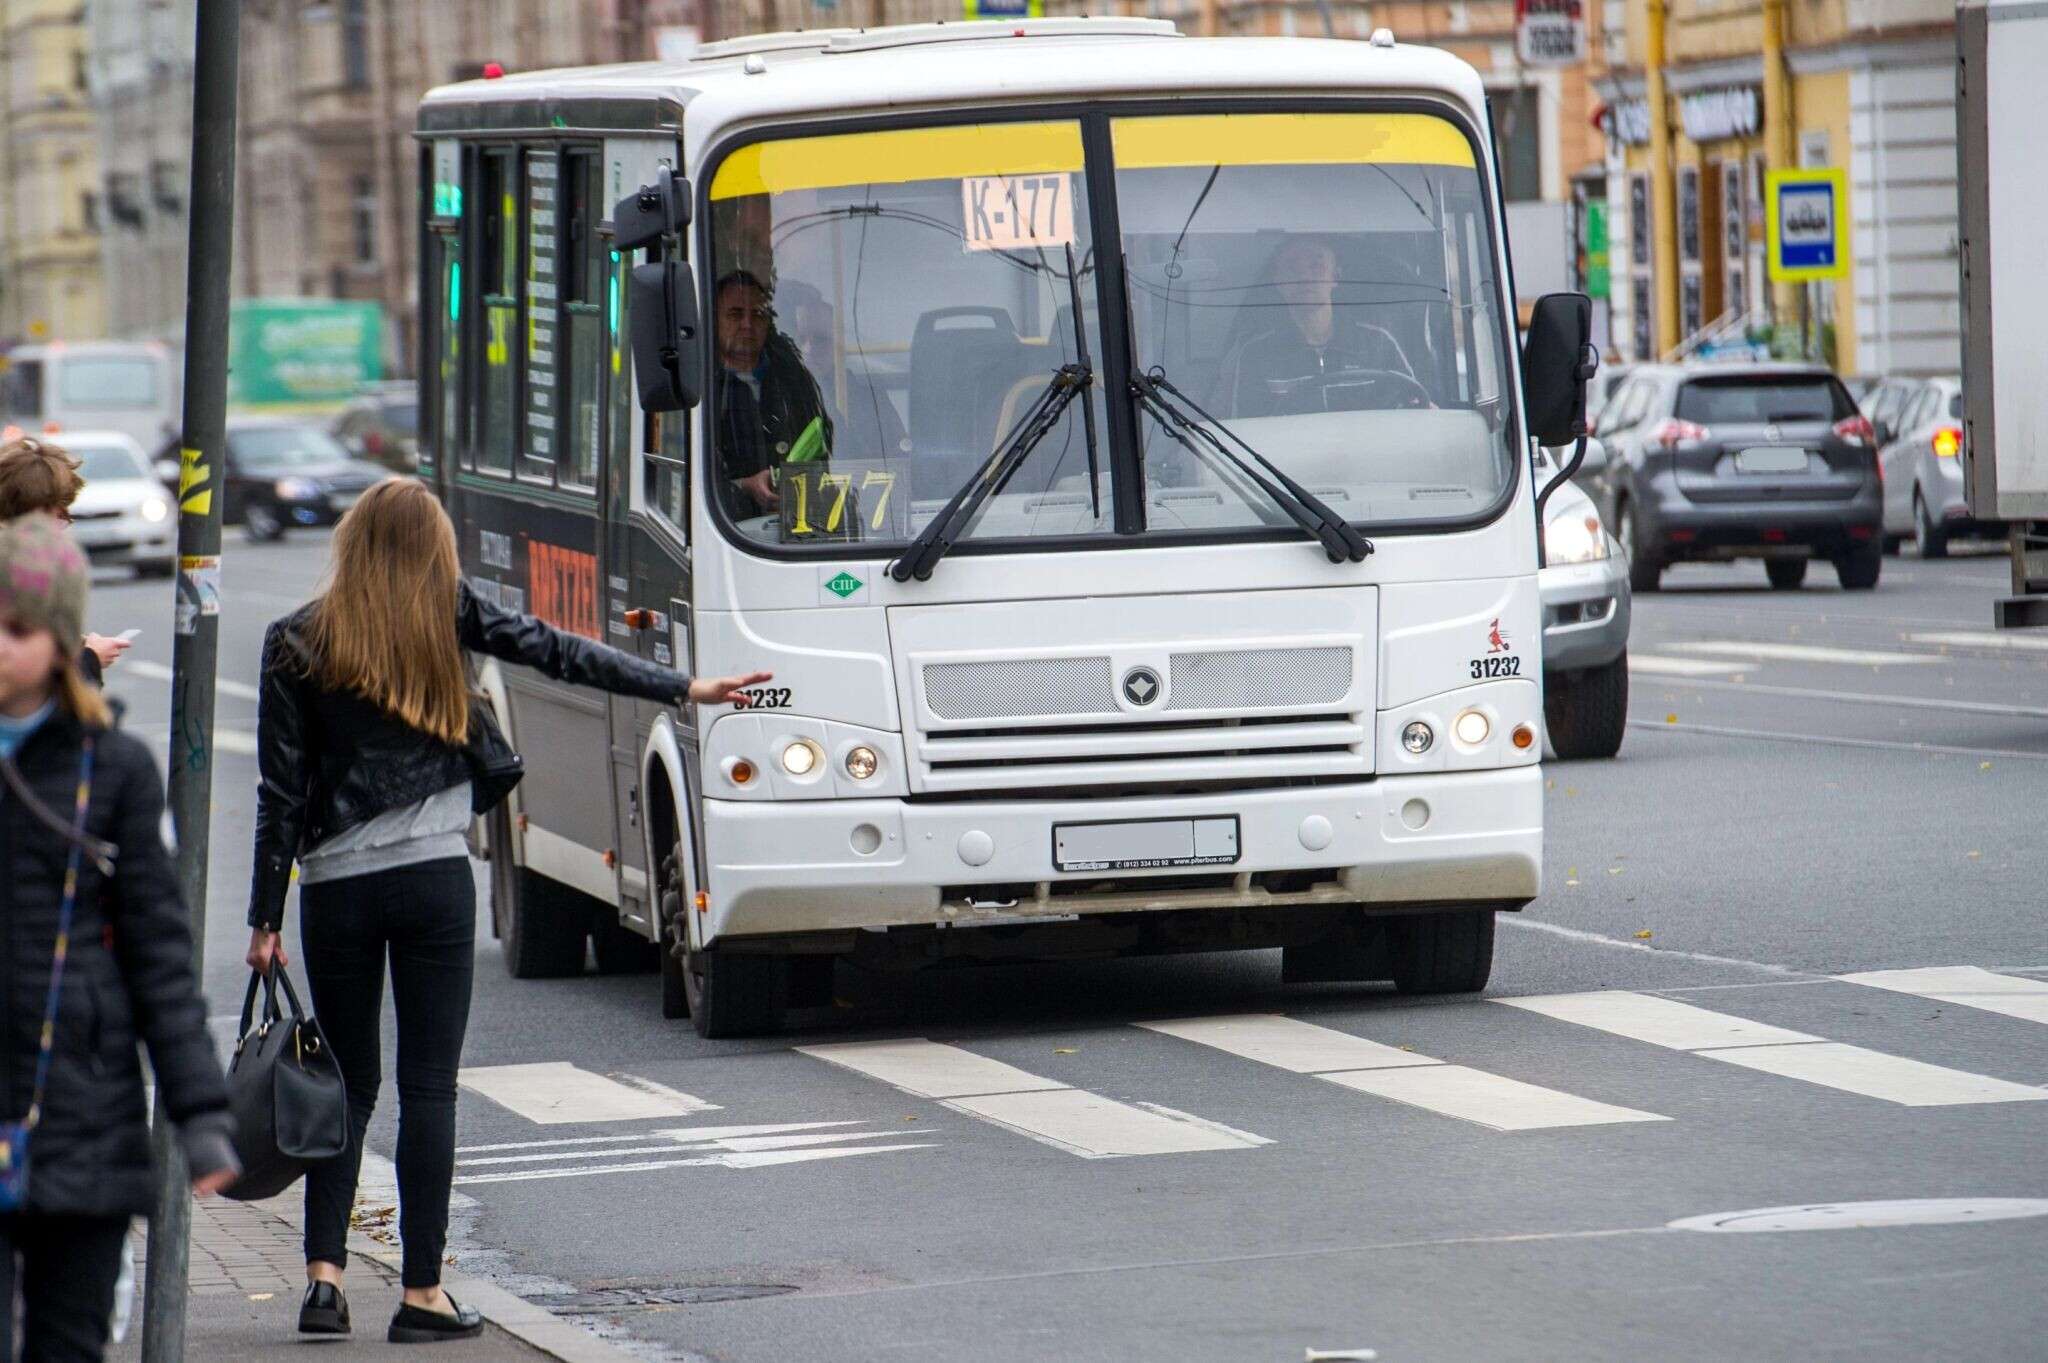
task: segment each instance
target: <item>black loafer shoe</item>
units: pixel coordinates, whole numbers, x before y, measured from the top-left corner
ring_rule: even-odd
[[[319,1335],[348,1335],[351,1331],[349,1310],[346,1299],[340,1288],[330,1282],[316,1281],[309,1283],[303,1299],[298,1321],[298,1332]]]
[[[476,1309],[461,1306],[451,1297],[448,1304],[454,1309],[452,1314],[428,1310],[408,1304],[401,1304],[391,1321],[387,1334],[388,1341],[394,1343],[418,1343],[474,1337],[482,1332],[484,1324],[481,1314]]]

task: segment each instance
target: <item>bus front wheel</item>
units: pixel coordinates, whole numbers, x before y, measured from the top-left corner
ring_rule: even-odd
[[[1487,908],[1448,910],[1395,918],[1388,920],[1391,973],[1397,991],[1404,994],[1476,993],[1484,988],[1490,975],[1495,932],[1495,910]]]
[[[502,943],[508,974],[517,979],[554,978],[582,973],[589,925],[588,914],[571,901],[572,892],[515,863],[512,855],[510,812],[503,804],[491,816],[489,840],[493,926]]]
[[[788,959],[782,956],[740,954],[709,948],[689,953],[682,964],[687,1004],[695,1030],[709,1040],[775,1033],[781,1029],[786,1008],[789,976]]]

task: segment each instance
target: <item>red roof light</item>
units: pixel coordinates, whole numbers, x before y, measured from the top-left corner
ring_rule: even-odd
[[[485,79],[499,79],[506,73],[501,63],[494,61],[484,63],[481,76]]]

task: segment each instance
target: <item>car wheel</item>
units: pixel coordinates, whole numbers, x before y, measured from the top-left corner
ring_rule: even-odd
[[[1640,532],[1635,511],[1632,505],[1624,503],[1618,516],[1617,535],[1629,566],[1629,574],[1632,591],[1639,593],[1656,592],[1660,586],[1662,566],[1650,557],[1651,547],[1640,542]]]
[[[1559,759],[1611,758],[1617,754],[1625,733],[1628,692],[1627,655],[1625,651],[1619,658],[1603,666],[1552,676],[1546,674],[1544,704],[1546,725],[1551,744]]]
[[[245,534],[254,542],[275,542],[283,537],[285,529],[283,521],[272,508],[259,504],[253,503],[246,508],[244,515]]]
[[[709,1040],[773,1033],[781,1029],[788,998],[789,966],[788,958],[776,955],[747,955],[712,948],[686,953],[683,982],[689,1014],[698,1033]]]
[[[1878,585],[1883,561],[1881,545],[1874,539],[1852,549],[1834,561],[1840,585],[1844,590],[1871,590]]]
[[[1767,575],[1771,586],[1778,590],[1795,590],[1803,584],[1808,570],[1808,561],[1804,559],[1772,558],[1765,561]]]
[[[1945,530],[1934,522],[1926,506],[1921,492],[1916,488],[1913,498],[1914,542],[1917,556],[1923,559],[1935,559],[1947,557],[1948,552],[1948,536]]]
[[[490,836],[493,921],[502,943],[508,974],[517,979],[553,978],[581,974],[585,958],[585,942],[589,934],[588,906],[574,901],[574,893],[512,861],[510,813],[502,804],[492,815]]]
[[[1495,911],[1490,908],[1441,911],[1391,919],[1388,924],[1392,979],[1398,992],[1406,994],[1468,993],[1483,990],[1490,975],[1495,931]]]

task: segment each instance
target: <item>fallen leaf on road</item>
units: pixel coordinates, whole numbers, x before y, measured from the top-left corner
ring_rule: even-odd
[[[1981,856],[1981,852],[1977,850],[1972,850],[1967,853],[1967,857],[1970,859],[1979,859]]]
[[[1989,761],[1980,762],[1979,771],[1989,771],[1992,767],[1992,763]]]
[[[274,1299],[276,1294],[272,1292],[261,1292],[259,1293],[253,1293],[248,1295],[248,1300],[253,1301],[266,1301]]]
[[[1633,935],[1638,940],[1650,941],[1653,935],[1651,930],[1646,929],[1636,931]]]
[[[1623,869],[1620,865],[1607,868],[1608,875],[1618,875],[1622,873]]]
[[[1578,886],[1580,883],[1579,879],[1574,878],[1566,880],[1566,885],[1569,887]]]
[[[1405,1052],[1413,1052],[1415,1047],[1411,1044],[1402,1044],[1398,1048]]]
[[[1054,1054],[1063,1055],[1070,1055],[1076,1053],[1076,1048],[1054,1048]]]
[[[1676,713],[1668,713],[1665,720],[1666,724],[1675,724],[1679,721]]]

